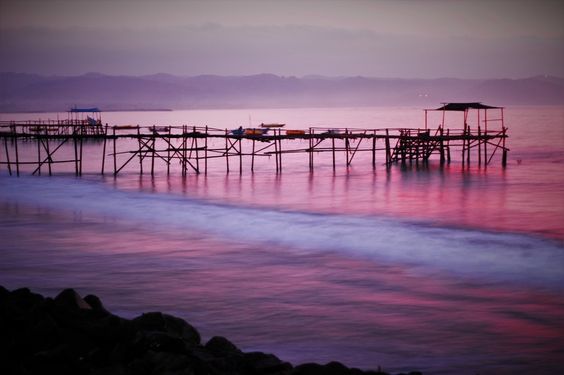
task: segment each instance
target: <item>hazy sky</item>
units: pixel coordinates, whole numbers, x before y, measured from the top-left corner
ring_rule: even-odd
[[[111,74],[149,74],[162,72],[183,75],[211,74],[232,75],[266,73],[301,76],[309,74],[420,78],[448,77],[477,78],[507,77],[516,78],[542,74],[564,76],[564,1],[474,0],[427,1],[309,0],[295,1],[243,0],[239,1],[121,0],[0,0],[0,70],[49,74],[79,74],[93,71]]]

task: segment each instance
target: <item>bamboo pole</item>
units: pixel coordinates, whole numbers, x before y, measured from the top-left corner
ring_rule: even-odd
[[[464,126],[462,138],[462,148],[461,153],[462,163],[463,167],[465,164],[466,142],[466,123]]]
[[[489,163],[487,149],[487,138],[488,134],[487,121],[487,109],[484,109],[484,134],[486,138],[484,144],[484,164],[487,168],[487,166]]]
[[[152,139],[152,146],[151,165],[151,175],[153,178],[154,174],[155,157],[155,153],[156,141],[157,135],[153,134]]]
[[[279,170],[281,173],[282,169],[282,139],[280,136],[278,140],[279,144],[278,148],[279,154],[278,152],[279,162]],[[313,162],[313,158],[312,156],[312,160]]]
[[[45,131],[45,140],[44,147],[47,154],[47,159],[49,176],[52,176],[52,160],[50,151],[49,146],[48,129],[46,126]]]
[[[374,136],[372,140],[372,167],[374,171],[376,167],[376,132],[374,132]]]
[[[311,126],[308,131],[309,136],[310,136],[308,140],[309,147],[308,148],[308,156],[309,166],[309,170],[312,171],[313,167],[313,141],[311,135],[312,135],[312,131]]]
[[[386,129],[385,145],[386,151],[386,165],[387,169],[390,169],[391,167],[391,157],[390,146],[389,129]]]
[[[450,129],[447,129],[447,144],[446,148],[447,154],[447,163],[450,164],[451,160],[450,143]]]
[[[207,175],[208,167],[208,127],[206,124],[205,131],[205,138],[204,143],[205,141],[204,148],[205,146],[204,155],[204,174]]]
[[[335,146],[335,136],[333,135],[331,135],[332,145],[332,159],[333,171],[337,170],[336,169],[336,163]]]
[[[252,143],[252,147],[251,164],[251,172],[254,172],[254,168],[255,152],[255,142],[256,142],[253,138]]]
[[[482,145],[481,128],[479,124],[478,126],[478,165],[481,166],[482,162],[481,145]]]
[[[441,126],[439,129],[440,139],[439,143],[440,151],[440,164],[443,165],[444,165],[445,161],[445,151],[444,146],[443,129]]]
[[[14,140],[15,153],[16,163],[16,173],[19,178],[20,172],[19,161],[18,142],[18,135],[17,130],[15,124],[13,133],[14,135],[13,141]]]
[[[170,174],[170,164],[171,158],[170,154],[172,145],[172,140],[171,135],[172,129],[169,125],[168,129],[167,154],[167,176],[171,175]]]
[[[225,133],[225,148],[226,166],[226,171],[228,174],[230,170],[229,163],[229,157],[228,138],[228,132],[226,128]]]
[[[105,164],[106,150],[107,143],[108,129],[108,124],[106,124],[104,131],[104,137],[103,148],[102,159],[101,174],[104,175]]]
[[[82,129],[84,129],[81,127],[80,141],[79,154],[79,176],[82,176],[82,172],[83,156],[83,141],[84,137],[82,133]]]
[[[276,170],[277,174],[279,171],[279,166],[278,149],[278,144],[276,138],[276,137],[274,138],[275,154]]]
[[[196,163],[196,174],[198,174],[200,173],[200,169],[199,164],[200,166],[199,159],[198,142],[198,138],[196,128],[194,125],[193,130],[193,144],[195,145]]]
[[[41,141],[39,137],[37,135],[36,137],[37,142],[37,146],[38,170],[38,175],[41,175],[41,150],[40,145],[41,147]]]
[[[114,125],[113,130],[113,156],[114,172],[114,176],[118,175],[117,174],[117,161],[116,142],[116,129]]]
[[[144,172],[143,169],[143,165],[142,146],[140,130],[140,128],[141,127],[137,126],[138,145],[139,164],[140,166],[140,173],[142,176]]]
[[[507,164],[507,150],[505,146],[506,141],[505,143],[506,138],[505,137],[507,128],[503,127],[502,136],[503,136],[502,143],[503,150],[502,153],[502,167],[505,168]]]
[[[467,143],[467,160],[468,166],[470,166],[470,162],[471,146],[470,142],[471,140],[471,129],[469,125],[467,128],[467,138],[468,136]]]
[[[239,156],[239,174],[242,175],[243,156],[242,145],[242,138],[240,138],[238,144],[239,142],[239,150],[238,148]]]
[[[12,170],[10,161],[8,145],[8,141],[7,137],[4,137],[4,141],[6,157],[7,161],[7,166],[9,173],[10,177],[12,174]]]
[[[346,165],[347,167],[350,166],[349,156],[350,150],[350,141],[348,136],[349,134],[348,129],[345,129],[345,145],[346,161]]]

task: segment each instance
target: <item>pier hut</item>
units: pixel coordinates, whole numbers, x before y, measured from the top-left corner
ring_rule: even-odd
[[[83,133],[88,134],[99,135],[103,133],[102,121],[101,116],[102,111],[98,107],[80,108],[75,106],[68,111],[68,123],[72,125],[78,125],[83,127],[82,130]]]
[[[429,113],[438,113],[442,116],[436,132],[441,138],[438,145],[438,150],[441,156],[441,162],[450,161],[451,141],[458,142],[462,141],[461,148],[462,162],[470,164],[471,149],[477,149],[478,164],[488,165],[498,149],[502,151],[502,166],[506,165],[508,150],[505,146],[507,128],[504,121],[504,107],[487,105],[480,102],[452,102],[442,103],[441,107],[434,109],[425,109],[425,130],[428,131]],[[446,124],[446,118],[448,112],[461,113],[462,117],[458,119],[462,124],[454,128]],[[493,150],[492,154],[488,154],[488,144]],[[458,134],[461,128],[463,134]]]

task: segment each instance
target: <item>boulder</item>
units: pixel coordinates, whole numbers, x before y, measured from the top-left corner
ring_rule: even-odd
[[[198,331],[184,320],[170,315],[157,312],[149,312],[151,313],[146,313],[134,319],[133,322],[138,329],[146,331],[156,331],[165,332],[181,338],[190,346],[201,345],[201,338]]]
[[[249,364],[256,374],[290,374],[293,369],[293,366],[287,362],[282,361],[273,354],[268,354],[260,352],[252,352],[248,353],[244,353],[244,357],[245,361]]]
[[[60,293],[56,296],[54,300],[57,305],[67,308],[72,309],[91,310],[92,308],[87,302],[83,300],[79,294],[73,289],[65,289]]]
[[[232,355],[237,355],[242,353],[234,344],[224,337],[220,336],[214,336],[205,344],[205,348],[215,357],[224,357]]]
[[[105,314],[109,314],[110,313],[106,310],[101,301],[97,296],[93,295],[87,295],[83,300],[93,309],[91,310],[101,313]]]

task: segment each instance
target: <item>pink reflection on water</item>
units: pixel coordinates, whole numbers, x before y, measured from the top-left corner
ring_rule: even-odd
[[[421,273],[405,266],[380,264],[331,252],[305,252],[277,246],[254,246],[244,243],[219,241],[197,233],[182,233],[134,227],[125,223],[84,216],[70,217],[47,211],[29,212],[21,207],[16,216],[13,207],[3,207],[3,259],[0,271],[7,287],[27,286],[52,294],[64,287],[73,286],[83,293],[99,294],[109,308],[118,313],[133,316],[144,311],[161,310],[182,316],[200,329],[204,336],[225,335],[245,349],[271,351],[292,362],[340,360],[349,365],[371,368],[381,365],[399,371],[416,368],[439,373],[441,369],[486,369],[493,365],[507,368],[534,369],[538,366],[562,366],[562,358],[558,355],[564,348],[560,335],[564,330],[564,306],[561,291],[512,286],[488,281],[467,281],[436,272]],[[33,223],[33,236],[21,236],[21,231],[27,231]]]

